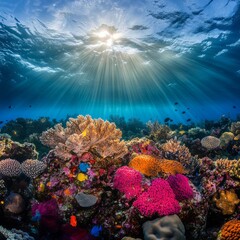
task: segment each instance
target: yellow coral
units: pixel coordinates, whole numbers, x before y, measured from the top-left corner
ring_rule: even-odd
[[[218,236],[217,240],[239,240],[240,238],[240,220],[234,219],[225,223],[222,227],[218,235]]]
[[[230,176],[235,177],[240,179],[240,160],[234,160],[231,168],[229,172],[230,174]]]
[[[234,134],[231,132],[225,132],[220,136],[219,140],[220,138],[220,145],[223,146],[227,146],[231,140],[232,141],[234,138]]]
[[[139,155],[135,157],[129,162],[129,167],[130,167],[138,171],[147,176],[151,176],[153,177],[158,175],[158,172],[160,172],[160,167],[159,162],[161,162],[157,159],[149,155]]]
[[[240,200],[237,195],[233,189],[229,190],[221,190],[219,193],[219,198],[217,193],[213,196],[213,200],[216,204],[216,206],[222,210],[223,215],[232,215],[234,212],[237,205],[239,204]]]

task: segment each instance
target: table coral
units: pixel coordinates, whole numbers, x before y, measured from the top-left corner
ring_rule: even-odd
[[[237,195],[233,189],[229,190],[223,190],[219,191],[219,195],[217,192],[213,197],[213,201],[217,204],[215,205],[222,210],[223,215],[232,215],[235,211],[236,207],[240,202],[240,200]]]
[[[218,235],[218,236],[217,240],[239,240],[240,238],[240,220],[234,219],[225,223],[222,227]]]
[[[220,139],[217,138],[213,136],[207,136],[205,137],[201,140],[201,142],[202,146],[209,150],[211,150],[217,148],[220,144]]]
[[[66,125],[66,128],[63,128],[61,124],[54,125],[55,127],[48,130],[43,133],[40,139],[43,144],[55,149],[56,155],[68,159],[70,158],[73,153],[79,157],[86,152],[91,152],[97,155],[102,158],[113,158],[117,159],[123,157],[127,152],[127,148],[124,141],[120,141],[122,134],[120,130],[116,128],[116,125],[107,121],[103,121],[102,119],[92,119],[88,114],[86,117],[79,115],[76,119],[70,118]]]

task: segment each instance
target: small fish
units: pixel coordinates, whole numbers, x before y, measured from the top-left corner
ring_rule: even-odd
[[[12,107],[13,106],[9,105],[8,108],[11,109]]]
[[[191,108],[188,107],[187,109],[189,110]]]
[[[183,111],[182,114],[185,114],[187,112]]]
[[[164,121],[165,123],[171,120],[168,116],[167,118],[164,119]]]
[[[32,221],[37,222],[39,222],[41,218],[41,214],[40,214],[39,210],[36,210],[35,214],[32,218]]]
[[[91,228],[91,235],[96,236],[94,237],[99,237],[100,233],[102,230],[102,226],[94,225],[96,226],[93,226],[92,230]]]
[[[87,130],[86,129],[82,132],[82,136],[85,137],[87,134]]]
[[[190,118],[185,121],[189,122],[191,121],[191,120]]]
[[[4,121],[0,121],[0,124],[4,123],[2,122]]]
[[[176,108],[175,111],[178,111]]]
[[[236,106],[234,104],[233,108],[236,109]]]
[[[173,122],[172,118],[171,120],[170,118],[170,122]]]
[[[180,132],[178,133],[182,135],[186,133],[185,132],[184,130],[180,130],[182,131],[178,131]]]
[[[30,108],[33,106],[29,105],[29,109]]]
[[[175,102],[174,105],[178,105],[178,102]]]
[[[72,215],[70,217],[70,224],[72,227],[76,227],[77,225],[77,221],[76,216]]]

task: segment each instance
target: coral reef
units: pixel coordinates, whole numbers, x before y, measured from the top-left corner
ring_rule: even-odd
[[[216,204],[216,206],[222,210],[223,215],[232,215],[235,211],[236,207],[240,202],[240,200],[237,195],[233,189],[229,190],[222,190],[217,193],[213,196],[213,200]]]
[[[171,129],[166,125],[161,125],[158,121],[154,122],[155,123],[149,122],[147,123],[147,127],[148,127],[150,131],[149,138],[155,142],[161,142],[161,143],[166,141],[167,140],[171,138]]]
[[[208,136],[203,138],[202,138],[201,142],[202,146],[209,150],[211,150],[217,148],[220,144],[220,139],[217,138],[213,136]]]
[[[17,142],[12,141],[8,136],[4,135],[3,134],[0,138],[0,160],[3,159],[10,158],[18,160],[20,162],[21,162],[26,159],[35,159],[38,157],[38,153],[37,153],[34,145],[30,143],[25,143],[21,144]]]
[[[102,119],[93,120],[90,116],[78,116],[76,119],[70,118],[66,125],[66,128],[63,128],[61,124],[58,124],[54,127],[43,133],[40,139],[43,144],[55,149],[56,155],[66,159],[69,159],[74,154],[79,157],[86,152],[90,152],[95,154],[102,158],[111,158],[118,159],[122,157],[127,153],[127,149],[124,141],[119,141],[122,135],[120,130],[116,128],[116,125],[107,121],[104,122]]]
[[[218,235],[218,236],[217,240],[236,240],[240,239],[240,220],[234,219],[225,223],[222,227]]]
[[[175,214],[174,215],[164,216],[165,217],[155,219],[151,221],[148,221],[143,224],[144,240],[160,239],[171,240],[186,240],[185,233],[185,229],[183,224],[180,218]]]

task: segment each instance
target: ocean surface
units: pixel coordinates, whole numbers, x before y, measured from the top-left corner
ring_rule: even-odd
[[[130,118],[138,118],[143,121],[156,120],[162,121],[169,116],[175,122],[186,122],[189,118],[193,122],[200,122],[206,119],[218,119],[223,115],[235,119],[240,112],[240,5],[238,0],[167,0],[163,1],[153,0],[91,0],[71,0],[36,0],[32,1],[0,0],[0,123],[19,117],[34,118],[45,116],[58,119],[68,115],[89,114],[93,117],[108,119],[111,114]]]

